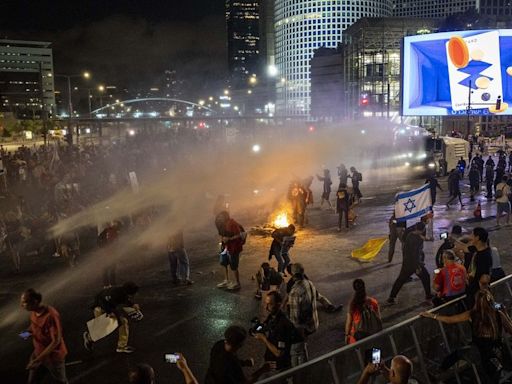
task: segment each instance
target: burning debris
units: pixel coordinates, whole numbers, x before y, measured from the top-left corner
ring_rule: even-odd
[[[274,213],[270,215],[269,222],[263,225],[259,226],[254,226],[250,229],[250,233],[254,235],[266,236],[270,236],[275,229],[287,227],[292,221],[291,216],[285,208],[281,208]]]

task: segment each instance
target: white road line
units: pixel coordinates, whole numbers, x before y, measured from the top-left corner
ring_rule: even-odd
[[[174,328],[197,317],[197,315],[193,315],[193,316],[180,320],[164,328],[159,332],[154,335],[155,336],[161,336]]]

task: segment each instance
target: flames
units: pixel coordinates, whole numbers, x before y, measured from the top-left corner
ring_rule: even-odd
[[[290,220],[288,218],[288,214],[285,212],[281,212],[277,214],[272,222],[273,226],[277,228],[281,228],[286,227],[290,224]]]

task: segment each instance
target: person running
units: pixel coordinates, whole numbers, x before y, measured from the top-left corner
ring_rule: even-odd
[[[429,184],[429,188],[431,196],[432,205],[433,207],[436,201],[437,189],[441,191],[443,191],[436,177],[435,173],[431,173],[428,177],[425,182],[425,184]]]
[[[63,338],[63,331],[59,313],[54,307],[42,304],[42,295],[31,288],[25,291],[21,297],[21,307],[30,312],[30,325],[25,334],[27,334],[27,338],[31,336],[33,342],[34,350],[26,367],[29,372],[27,384],[33,384],[45,382],[45,377],[48,373],[54,380],[60,384],[68,384],[66,375],[65,360],[68,351]]]
[[[361,181],[362,183],[362,174],[356,170],[356,168],[352,166],[351,168],[350,166],[350,170],[352,173],[351,177],[350,175],[352,181],[353,195],[356,202],[359,203],[361,199],[363,196],[360,190],[359,185]]]
[[[424,265],[423,244],[424,239],[422,235],[425,230],[425,224],[422,222],[417,222],[413,231],[406,236],[403,249],[403,258],[402,267],[398,276],[394,283],[387,302],[389,304],[396,304],[396,297],[401,288],[409,279],[411,275],[416,274],[422,282],[425,293],[425,300],[430,301],[432,298],[430,283],[430,276]]]

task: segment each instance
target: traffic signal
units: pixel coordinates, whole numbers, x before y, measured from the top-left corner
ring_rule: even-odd
[[[369,95],[366,93],[362,93],[360,97],[359,104],[361,107],[365,107],[369,105]]]

